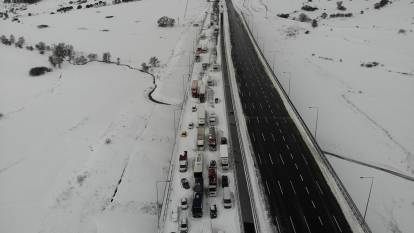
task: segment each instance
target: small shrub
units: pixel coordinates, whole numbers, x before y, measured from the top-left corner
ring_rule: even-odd
[[[312,22],[312,27],[314,28],[318,27],[318,23],[316,19],[313,19]]]
[[[314,11],[318,9],[317,7],[313,7],[308,5],[304,5],[304,7],[303,5],[301,9],[305,11]]]
[[[170,27],[174,26],[175,22],[176,21],[172,18],[166,17],[168,16],[164,16],[160,18],[157,22],[159,27],[166,27],[170,26]]]
[[[311,20],[306,14],[302,13],[298,16],[300,17],[297,19],[301,22],[310,22]]]
[[[31,76],[38,76],[42,75],[47,72],[50,72],[51,70],[50,68],[46,67],[34,67],[30,69],[29,74]]]
[[[406,32],[406,30],[404,29],[399,29],[398,32],[400,34],[405,34]]]
[[[281,18],[289,18],[289,14],[285,13],[287,14],[282,13],[277,15],[277,16]]]
[[[26,46],[25,48],[28,50],[33,51],[34,50],[33,46]]]
[[[149,61],[149,64],[153,67],[159,67],[160,62],[158,58],[154,56],[155,57],[151,57]]]
[[[337,2],[336,1],[337,7],[338,10],[345,11],[346,9],[347,8],[342,5],[344,3],[341,1]]]
[[[78,5],[77,8],[78,9],[82,9],[82,5]]]
[[[148,72],[149,68],[149,67],[144,61],[141,65],[141,67],[142,71],[147,72]]]
[[[87,56],[90,62],[91,61],[96,61],[98,56],[96,55],[98,54],[92,53],[91,54],[87,54],[89,55]]]
[[[109,138],[106,138],[105,140],[105,144],[109,144],[113,141]]]
[[[0,119],[4,116],[1,112],[0,114]]]
[[[107,53],[103,53],[103,60],[104,62],[109,63],[110,62],[110,58],[111,56],[109,52],[105,52]]]
[[[328,15],[325,11],[324,13],[321,14],[321,18],[324,19],[326,19]]]
[[[389,3],[390,3],[389,0],[382,0],[379,2],[374,4],[374,8],[377,9],[379,9],[383,7]]]

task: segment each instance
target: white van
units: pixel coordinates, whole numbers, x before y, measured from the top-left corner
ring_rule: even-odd
[[[232,207],[231,193],[229,187],[224,187],[223,190],[223,205],[225,209],[233,208]]]
[[[178,229],[180,233],[187,233],[188,231],[188,221],[187,216],[181,216],[180,220],[178,224]]]

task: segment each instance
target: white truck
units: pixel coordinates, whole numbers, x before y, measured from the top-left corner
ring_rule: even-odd
[[[227,170],[229,167],[229,162],[228,145],[226,144],[222,144],[219,146],[220,154],[220,162],[223,169],[223,170]]]
[[[198,127],[197,130],[197,147],[199,151],[205,150],[204,149],[205,133],[205,128],[203,127]]]
[[[206,113],[205,108],[202,106],[200,106],[198,110],[198,124],[199,126],[203,126],[205,125],[205,121]]]

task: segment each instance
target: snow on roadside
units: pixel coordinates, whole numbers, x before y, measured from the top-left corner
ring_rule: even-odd
[[[93,63],[82,66],[64,64],[63,68],[39,77],[28,77],[28,70],[35,65],[48,66],[47,56],[28,51],[0,45],[0,94],[0,112],[5,115],[0,121],[0,184],[2,188],[0,207],[0,232],[7,232],[106,232],[121,231],[126,232],[154,232],[156,228],[155,201],[155,181],[166,177],[175,133],[173,123],[175,106],[156,105],[148,100],[147,95],[153,84],[151,76],[122,66]],[[113,59],[119,55],[122,63],[138,66],[152,56],[160,57],[162,67],[168,67],[172,49],[176,47],[176,56],[180,57],[193,47],[182,41],[194,37],[192,24],[205,9],[205,1],[192,1],[188,4],[185,21],[181,18],[187,1],[182,0],[166,1],[141,1],[112,6],[75,11],[64,14],[49,15],[48,11],[32,17],[24,17],[21,24],[1,21],[2,34],[26,37],[27,44],[34,44],[41,40],[51,44],[63,41],[73,45],[77,51],[101,53],[110,50]],[[168,84],[169,92],[161,91],[160,95],[177,97],[181,95],[182,77],[188,68],[183,66],[175,70]],[[177,27],[161,29],[157,27],[156,20],[164,15],[181,19]],[[50,24],[48,29],[36,29],[37,24]],[[52,1],[44,1],[44,8],[53,7]],[[109,144],[104,143],[107,138],[112,139]],[[107,15],[115,16],[108,20]],[[162,85],[163,79],[157,81]],[[20,59],[17,64],[14,58]]]

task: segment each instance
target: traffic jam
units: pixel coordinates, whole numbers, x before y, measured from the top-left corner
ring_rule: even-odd
[[[163,230],[168,233],[175,232],[185,233],[190,232],[239,232],[238,213],[235,204],[235,186],[229,151],[230,152],[227,136],[227,123],[224,99],[224,90],[220,64],[220,60],[217,56],[219,28],[219,4],[215,1],[207,15],[199,36],[199,41],[196,48],[194,58],[194,66],[188,101],[185,103],[178,143],[179,153],[172,158],[177,165],[172,179],[171,194],[168,203]]]

